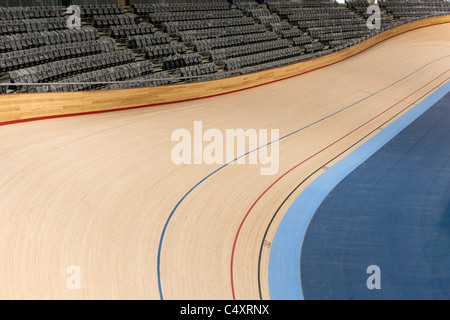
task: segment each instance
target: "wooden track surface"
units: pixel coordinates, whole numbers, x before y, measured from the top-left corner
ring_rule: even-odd
[[[159,299],[158,266],[164,299],[253,299],[259,299],[258,274],[259,251],[266,229],[282,200],[302,180],[404,108],[414,104],[450,76],[450,24],[445,24],[412,31],[386,41],[356,56],[328,67],[282,81],[231,94],[193,101],[141,109],[24,123],[0,127],[0,299]],[[211,176],[183,198],[190,189],[220,166],[196,165],[175,166],[171,160],[171,133],[178,128],[192,129],[195,120],[202,120],[204,128],[231,129],[238,128],[279,129],[282,136],[316,123],[280,141],[280,168],[277,175],[260,176],[259,165],[230,165]],[[270,298],[267,280],[268,247],[264,247],[261,258],[261,292],[264,299]],[[67,289],[67,268],[74,265],[81,269],[81,290]],[[265,240],[270,243],[281,217],[302,187],[282,208],[269,228]],[[164,235],[158,261],[158,252],[164,227],[178,202]]]

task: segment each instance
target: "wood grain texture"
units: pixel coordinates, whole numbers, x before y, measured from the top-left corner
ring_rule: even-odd
[[[23,123],[0,127],[0,299],[160,299],[158,283],[158,249],[163,229],[175,207],[179,203],[166,229],[160,257],[161,285],[165,299],[232,299],[231,256],[238,229],[242,225],[235,249],[233,274],[236,299],[258,299],[258,260],[261,241],[271,242],[279,222],[288,206],[311,180],[307,181],[282,208],[264,237],[268,225],[283,199],[301,181],[403,109],[416,103],[449,77],[450,55],[450,24],[442,24],[411,31],[388,40],[344,61],[299,76],[231,94],[155,107]],[[230,165],[198,184],[221,165],[176,165],[171,161],[172,132],[180,127],[193,131],[193,122],[203,121],[204,130],[214,128],[221,130],[238,128],[279,129],[281,136],[298,131],[280,142],[280,168],[275,176],[261,176],[259,165]],[[265,247],[262,255],[261,280],[263,299],[270,299],[267,279],[267,265],[270,249]],[[79,266],[81,273],[81,290],[69,290],[67,268],[72,265]],[[91,106],[104,103],[97,93],[73,94],[89,101]],[[133,104],[140,99],[133,94],[118,101],[110,98],[110,105]],[[48,105],[57,105],[61,95],[41,95],[52,98]],[[32,103],[39,95],[17,96]],[[374,117],[394,105],[394,107],[372,121]],[[143,90],[120,91],[137,93]],[[353,133],[346,135],[366,123]],[[282,176],[296,166],[289,174]]]
[[[450,16],[442,16],[417,21],[391,29],[350,48],[319,58],[288,66],[236,77],[199,83],[146,88],[101,91],[85,92],[53,93],[6,95],[0,96],[0,123],[37,118],[112,110],[142,106],[147,106],[208,97],[223,94],[261,85],[301,74],[336,63],[358,54],[386,40],[409,31],[428,26],[450,22]]]

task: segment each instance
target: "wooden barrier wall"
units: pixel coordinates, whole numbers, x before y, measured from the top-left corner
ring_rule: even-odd
[[[412,22],[384,32],[357,45],[332,54],[307,61],[287,66],[251,74],[224,79],[198,83],[131,89],[83,92],[53,93],[22,94],[0,95],[0,124],[6,124],[45,118],[126,109],[195,99],[228,93],[261,85],[284,79],[333,64],[353,56],[383,41],[406,32],[420,28],[450,22],[450,15]]]

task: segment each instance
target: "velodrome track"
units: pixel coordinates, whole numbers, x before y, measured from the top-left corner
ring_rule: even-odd
[[[15,124],[0,127],[0,298],[30,299],[269,299],[268,268],[271,242],[285,212],[301,192],[324,171],[319,168],[332,166],[397,118],[445,83],[450,76],[450,27],[449,23],[415,30],[388,40],[342,62],[289,79],[226,95],[147,108]],[[280,165],[278,174],[270,176],[260,175],[260,165],[175,165],[171,160],[171,151],[175,143],[170,140],[173,131],[180,128],[192,129],[195,120],[203,121],[203,129],[214,128],[224,131],[231,128],[280,129]],[[67,266],[80,266],[82,290],[67,290]],[[303,180],[303,184],[283,203],[283,199]]]

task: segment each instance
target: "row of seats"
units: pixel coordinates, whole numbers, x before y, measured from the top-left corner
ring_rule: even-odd
[[[346,14],[347,13],[346,8],[341,7],[323,8],[301,8],[286,7],[282,8],[279,8],[272,11],[278,14],[281,18],[286,18],[290,15],[300,14],[301,15],[307,15],[312,16],[318,14],[327,14],[332,17],[335,16],[339,17]]]
[[[161,24],[165,22],[197,20],[222,19],[239,18],[243,17],[243,13],[239,11],[235,10],[230,10],[226,11],[213,11],[191,12],[177,12],[157,13],[153,13],[149,14],[149,22],[156,24]]]
[[[224,71],[220,72],[210,73],[193,78],[190,79],[189,82],[196,82],[207,81],[211,81],[215,80],[228,78],[237,75],[236,72],[233,71],[229,72]]]
[[[379,1],[381,7],[401,7],[399,6],[408,7],[417,7],[438,8],[450,8],[450,5],[447,0],[443,1],[419,1],[407,0],[409,1],[401,0],[381,0],[383,1]]]
[[[306,44],[309,44],[313,42],[313,38],[311,36],[307,35],[303,35],[303,36],[292,38],[291,40],[295,46],[302,46]]]
[[[387,12],[393,15],[394,17],[406,22],[420,18],[436,16],[450,14],[450,1],[408,1],[386,0],[384,1],[380,1],[380,7],[384,8]]]
[[[41,18],[60,17],[64,15],[64,10],[59,7],[41,6],[36,7],[0,7],[0,20],[17,20],[28,19]]]
[[[12,83],[46,83],[76,74],[88,72],[93,70],[106,68],[112,66],[129,63],[135,61],[135,54],[130,50],[119,50],[115,51],[88,56],[53,62],[24,69],[8,72]]]
[[[426,17],[430,17],[437,16],[445,14],[444,12],[435,10],[422,9],[402,10],[397,10],[393,9],[389,11],[394,17],[399,19],[402,20],[410,18],[418,18],[422,19]],[[450,13],[450,10],[447,12]]]
[[[329,42],[329,43],[330,48],[344,48],[349,46],[353,44],[354,44],[352,40],[344,39],[342,40],[333,40]]]
[[[306,21],[308,20],[300,21],[297,24],[298,28],[302,29],[306,29],[316,27],[332,26],[343,25],[359,25],[364,23],[366,22],[360,19],[331,19],[329,20],[314,20]]]
[[[116,42],[108,37],[104,39],[74,43],[68,43],[56,45],[52,45],[41,48],[36,48],[14,52],[4,53],[0,54],[0,72],[6,72],[25,68],[36,65],[43,64],[59,60],[63,60],[78,57],[114,51],[118,49]]]
[[[224,60],[224,67],[227,71],[231,70],[240,69],[245,67],[257,65],[266,63],[291,57],[301,55],[301,50],[297,47],[291,47],[283,49],[275,50],[267,52],[260,53],[247,56],[235,58]]]
[[[187,49],[185,45],[180,43],[168,43],[170,44],[157,45],[153,45],[145,48],[145,57],[148,59],[158,59],[163,57],[172,55],[177,54],[183,54],[187,52]]]
[[[289,40],[281,39],[277,40],[252,44],[213,50],[209,51],[210,60],[214,62],[224,61],[224,60],[241,56],[244,56],[262,52],[275,50],[289,47]]]
[[[263,33],[259,33],[249,36],[233,36],[222,38],[211,39],[195,41],[193,43],[194,47],[197,52],[204,52],[212,50],[221,48],[237,46],[254,43],[261,42],[266,42],[271,41],[279,39],[278,38],[277,34],[272,32],[267,32]]]
[[[61,30],[67,28],[67,23],[66,19],[62,18],[44,18],[42,19],[34,19],[12,20],[0,20],[0,36],[7,35],[17,34],[22,33],[27,33],[47,31]]]
[[[106,87],[108,82],[125,81],[152,73],[154,69],[150,61],[143,61],[141,62],[135,62],[111,67],[99,70],[91,71],[87,72],[67,78],[58,82],[62,85],[46,85],[37,87],[37,92],[53,92],[76,91],[81,91],[98,89]]]
[[[312,15],[305,13],[295,13],[291,15],[290,14],[287,18],[290,23],[297,23],[300,21],[309,21],[318,20],[345,19],[354,19],[354,18],[350,13],[346,12],[341,12],[343,13],[339,13],[332,15],[328,13],[320,13],[313,15]]]
[[[291,29],[287,30],[282,30],[281,33],[282,38],[288,39],[291,38],[300,37],[304,34],[303,33],[300,29]]]
[[[269,16],[261,16],[257,17],[258,22],[266,27],[268,27],[272,24],[276,23],[280,23],[281,21],[280,17],[278,16],[271,15]]]
[[[278,60],[260,64],[247,67],[239,69],[239,73],[243,75],[243,74],[247,74],[261,71],[281,67],[286,66],[292,64],[310,60],[324,55],[331,54],[332,50],[319,51],[319,52],[295,56],[288,58]]]
[[[167,34],[160,34],[156,33],[158,34],[146,35],[142,35],[130,36],[126,39],[128,39],[128,47],[133,49],[144,48],[150,46],[157,45],[166,44],[170,43],[171,39],[170,38]]]
[[[82,5],[78,7],[80,7],[81,15],[82,18],[86,18],[101,15],[118,15],[123,14],[125,13],[125,9],[121,5],[115,4],[107,4],[103,5]]]
[[[147,87],[162,86],[169,85],[171,82],[170,78],[171,78],[170,74],[166,71],[154,73],[145,76],[141,76],[136,78],[133,78],[132,81],[128,80],[124,82],[109,84],[101,90],[112,90],[123,89],[138,88]]]
[[[209,62],[211,63],[207,63],[198,65],[189,66],[181,68],[180,69],[181,76],[184,77],[190,78],[215,73],[219,70],[218,69],[215,63]]]
[[[256,33],[262,33],[266,32],[266,28],[258,23],[254,25],[243,26],[239,28],[231,27],[225,27],[209,29],[199,30],[191,30],[178,32],[179,41],[184,42],[192,42],[197,40],[201,40],[215,38],[232,36],[243,35],[250,35]]]
[[[5,52],[21,50],[45,46],[67,43],[95,40],[99,38],[98,30],[94,28],[85,28],[83,29],[79,29],[52,31],[46,31],[42,32],[21,34],[4,36],[0,37],[0,53]]]
[[[311,8],[338,7],[339,3],[335,1],[325,0],[304,0],[300,1],[287,1],[283,2],[277,1],[266,1],[266,5],[270,10],[274,11],[281,8]]]
[[[284,31],[290,30],[292,28],[290,23],[286,21],[280,21],[282,22],[270,23],[268,27],[269,27],[270,31],[275,32],[278,34],[280,34]]]
[[[166,70],[176,69],[179,68],[203,63],[202,62],[202,56],[198,53],[189,53],[185,54],[177,54],[169,56],[163,58],[163,69]]]
[[[244,1],[240,0],[236,0],[232,2],[236,7],[236,8],[246,12],[253,9],[257,9],[260,8],[260,7],[256,1],[248,1],[250,0]]]
[[[118,39],[122,38],[126,38],[129,36],[137,35],[154,34],[157,30],[153,25],[149,23],[144,23],[146,24],[129,25],[111,26],[110,29],[110,37]]]
[[[271,14],[269,10],[267,9],[262,9],[260,8],[256,9],[251,9],[245,12],[251,17],[255,17],[257,18],[263,16],[270,16]]]
[[[320,51],[322,51],[324,47],[322,43],[320,42],[314,42],[316,43],[306,44],[304,46],[306,53],[310,53]]]
[[[147,15],[151,13],[174,12],[179,12],[202,11],[209,11],[230,10],[230,5],[225,2],[220,2],[210,3],[206,3],[185,3],[147,4],[133,4],[132,7],[137,14],[143,16]]]
[[[123,25],[135,25],[140,23],[140,19],[137,15],[133,14],[123,14],[121,15],[112,15],[94,16],[94,27],[99,28],[107,28],[112,26]]]
[[[318,38],[322,35],[332,33],[342,33],[350,31],[368,31],[367,25],[363,24],[365,25],[345,25],[329,26],[310,28],[307,29],[308,33],[313,37]]]
[[[200,30],[213,28],[230,27],[239,27],[252,25],[256,24],[253,18],[247,17],[242,17],[238,18],[221,19],[199,20],[185,21],[167,22],[162,24],[164,32],[171,34],[176,34],[177,32],[189,30]]]
[[[319,41],[326,42],[332,41],[335,40],[354,39],[359,38],[366,38],[370,36],[371,32],[371,31],[367,30],[363,30],[365,31],[355,31],[341,32],[322,34],[318,36]]]

